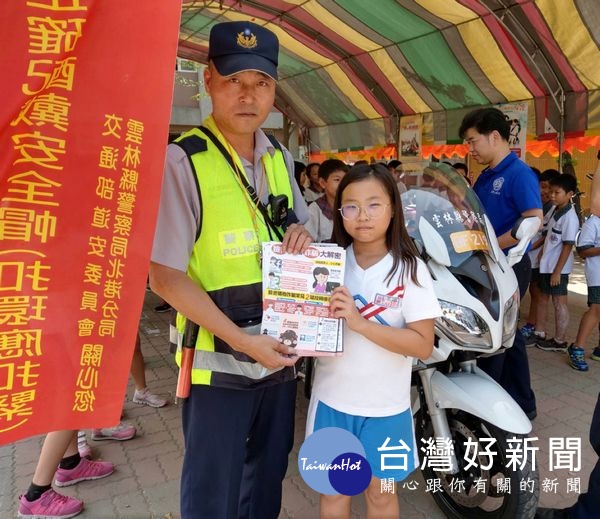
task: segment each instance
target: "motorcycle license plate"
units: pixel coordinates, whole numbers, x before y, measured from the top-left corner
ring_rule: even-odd
[[[483,231],[467,230],[465,231],[456,232],[449,234],[454,248],[457,253],[462,253],[477,250],[489,251],[489,246],[486,235]]]

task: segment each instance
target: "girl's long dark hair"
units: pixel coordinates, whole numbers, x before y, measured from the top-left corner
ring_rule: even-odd
[[[333,242],[346,248],[354,241],[344,228],[343,221],[340,211],[342,195],[347,186],[353,183],[372,178],[380,182],[389,196],[392,206],[392,218],[386,232],[386,245],[392,255],[393,261],[392,268],[384,280],[388,282],[397,272],[401,260],[408,268],[411,280],[417,284],[417,259],[419,254],[406,229],[404,219],[400,195],[395,180],[385,166],[378,164],[362,165],[352,167],[340,182],[335,198],[333,216],[333,232],[332,236]]]

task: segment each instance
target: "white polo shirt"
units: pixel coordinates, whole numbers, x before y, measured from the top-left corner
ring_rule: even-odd
[[[321,242],[330,240],[332,236],[333,226],[333,220],[330,220],[324,215],[322,210],[316,201],[308,205],[308,212],[309,218],[304,228],[309,232],[314,239],[315,242]]]
[[[600,217],[592,214],[584,223],[581,228],[581,232],[577,241],[577,250],[588,248],[600,247]],[[600,255],[585,258],[585,272],[588,287],[596,286],[600,286]]]
[[[542,254],[540,260],[540,273],[545,274],[551,274],[556,266],[563,244],[574,244],[579,228],[579,221],[574,209],[570,203],[563,208],[555,210],[548,223],[547,234],[544,242]],[[569,256],[562,269],[561,274],[570,274],[574,260],[572,249]]]
[[[312,396],[339,411],[358,416],[375,417],[389,416],[401,413],[410,407],[410,389],[412,358],[386,350],[345,326],[343,338],[344,351],[341,357],[318,357]],[[439,317],[441,310],[433,289],[431,277],[424,263],[418,259],[417,278],[421,286],[416,285],[410,278],[410,274],[402,275],[402,263],[389,283],[383,283],[393,264],[391,253],[365,271],[357,265],[351,245],[347,250],[345,285],[353,295],[357,306],[363,316],[377,322],[402,329],[407,323]]]

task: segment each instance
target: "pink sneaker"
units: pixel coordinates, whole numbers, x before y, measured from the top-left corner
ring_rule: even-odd
[[[72,470],[58,468],[55,474],[55,479],[54,483],[59,487],[64,487],[72,485],[82,481],[100,479],[112,474],[114,470],[114,464],[106,461],[91,461],[83,457],[79,464]]]
[[[37,500],[29,502],[24,495],[20,496],[18,510],[18,517],[23,518],[37,519],[44,518],[60,518],[65,519],[73,517],[79,514],[83,508],[83,502],[71,497],[59,494],[52,489],[45,491]]]
[[[112,440],[123,441],[131,439],[136,435],[136,428],[132,425],[121,421],[117,426],[105,428],[101,428],[93,429],[91,435],[91,439],[96,441],[107,440]]]

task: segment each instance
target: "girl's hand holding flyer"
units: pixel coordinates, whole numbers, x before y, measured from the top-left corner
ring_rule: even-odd
[[[344,319],[351,330],[356,331],[364,320],[357,308],[352,295],[348,289],[342,286],[343,287],[338,287],[333,290],[330,302],[332,316],[338,319]]]

